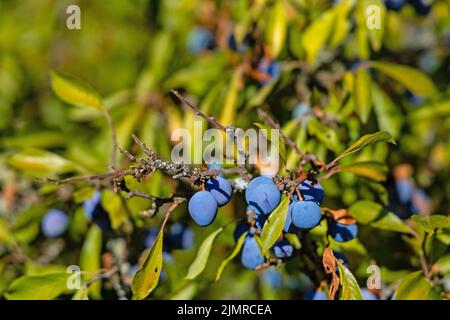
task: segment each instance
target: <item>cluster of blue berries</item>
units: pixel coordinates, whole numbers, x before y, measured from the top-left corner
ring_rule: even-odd
[[[233,191],[231,184],[228,180],[221,176],[216,176],[218,177],[208,179],[205,184],[205,190],[195,193],[189,201],[188,210],[193,220],[199,225],[204,227],[209,225],[214,221],[217,214],[218,208],[223,206],[228,203],[231,199]]]

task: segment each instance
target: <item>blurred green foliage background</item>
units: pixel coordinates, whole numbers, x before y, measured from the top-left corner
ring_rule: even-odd
[[[90,84],[100,95],[116,126],[119,147],[139,154],[140,150],[132,143],[131,134],[135,134],[163,158],[169,159],[172,145],[170,134],[176,128],[192,128],[195,115],[179,103],[169,92],[175,88],[225,125],[248,128],[258,121],[257,108],[268,111],[299,146],[325,162],[331,161],[362,135],[378,131],[389,131],[398,145],[376,144],[340,161],[343,166],[371,161],[377,163],[337,174],[322,182],[326,192],[325,207],[338,209],[350,207],[360,200],[367,200],[389,207],[394,170],[398,164],[408,164],[408,176],[430,197],[420,214],[448,215],[450,199],[450,86],[450,3],[444,0],[432,1],[431,11],[424,15],[408,3],[400,10],[388,10],[382,1],[265,0],[205,1],[190,0],[144,1],[75,1],[81,9],[81,30],[69,30],[66,25],[68,1],[0,0],[0,293],[12,298],[11,283],[21,277],[63,272],[72,264],[94,272],[115,264],[129,268],[137,263],[144,248],[144,232],[161,224],[163,213],[151,219],[140,214],[151,206],[151,200],[133,198],[125,203],[108,189],[103,192],[102,203],[109,214],[114,229],[99,235],[85,218],[82,203],[93,195],[96,186],[84,183],[74,186],[37,183],[36,177],[58,178],[107,172],[112,144],[108,124],[99,110],[69,106],[52,93],[49,74],[53,70],[72,75]],[[221,209],[213,225],[204,229],[194,226],[184,205],[177,208],[168,223],[180,222],[195,230],[195,246],[188,250],[173,250],[163,264],[165,272],[151,298],[253,299],[302,298],[304,293],[315,287],[308,275],[308,261],[297,257],[280,266],[283,283],[274,289],[266,279],[264,272],[247,271],[237,262],[230,264],[221,281],[213,283],[217,267],[233,249],[233,221],[245,218],[245,203],[238,192],[232,203]],[[367,277],[366,268],[372,261],[381,266],[386,298],[390,296],[403,276],[420,269],[420,244],[404,230],[413,223],[409,220],[392,222],[394,226],[373,226],[363,223],[359,238],[343,245],[332,243],[332,248],[343,252],[349,257],[351,270],[362,287]],[[450,259],[448,247],[450,240],[447,228],[428,240],[430,263],[440,270],[433,283],[444,294]],[[205,270],[195,281],[185,281],[184,277],[203,239],[219,227],[228,225],[214,247]],[[177,190],[191,190],[156,171],[140,184],[127,179],[128,186],[158,196],[168,196]],[[40,230],[40,221],[49,208],[57,208],[69,213],[69,229],[61,238],[47,239]],[[114,283],[119,283],[128,297],[130,278],[106,281],[90,293],[91,298],[120,298]],[[382,30],[368,30],[364,10],[373,3],[382,7]],[[323,229],[318,228],[310,234],[320,255],[326,243]],[[295,169],[300,159],[288,148],[286,168]],[[86,259],[80,258],[89,238],[98,244]],[[56,290],[56,294],[38,298],[72,297],[73,290]],[[264,70],[264,64],[275,62],[279,72]],[[17,286],[20,298],[28,298],[28,289]],[[121,154],[118,161],[123,168],[130,164]],[[425,298],[422,288],[415,298]]]

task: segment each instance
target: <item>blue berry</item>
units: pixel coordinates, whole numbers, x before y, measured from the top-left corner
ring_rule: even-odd
[[[210,192],[211,194],[216,200],[219,206],[222,206],[229,202],[232,196],[232,189],[231,185],[228,180],[222,177],[218,176],[219,177],[209,179],[206,183],[206,190]]]
[[[238,44],[237,43],[234,33],[230,33],[229,37],[228,38],[228,47],[232,50],[237,52],[242,53],[248,50],[249,49],[250,41],[250,37],[249,35],[245,36],[245,37],[242,43]]]
[[[351,240],[357,236],[358,230],[357,224],[344,224],[334,221],[331,224],[331,237],[338,242],[346,242]]]
[[[251,180],[248,185],[246,189],[245,196],[247,203],[249,203],[249,198],[256,188],[260,186],[265,184],[270,185],[274,185],[274,183],[271,178],[269,178],[265,176],[260,176]]]
[[[43,218],[41,225],[43,234],[48,237],[57,237],[63,234],[66,230],[68,226],[69,219],[66,213],[60,210],[56,209],[50,209]]]
[[[212,163],[208,163],[208,170],[221,170],[223,168],[222,164],[215,162],[210,162]]]
[[[401,179],[403,180],[396,180],[395,185],[398,197],[401,203],[407,203],[410,201],[414,191],[414,187],[410,180],[406,179]]]
[[[264,85],[271,81],[273,79],[278,77],[281,72],[281,68],[279,63],[275,61],[266,59],[262,59],[258,66],[258,71],[268,76],[268,80],[261,80],[260,83]]]
[[[296,228],[292,223],[292,209],[295,203],[296,202],[291,202],[288,207],[288,210],[283,231],[287,233],[296,233],[297,229]]]
[[[282,287],[283,283],[283,278],[281,272],[278,270],[270,268],[271,269],[266,269],[262,274],[262,280],[266,283],[273,289],[278,289]]]
[[[170,228],[170,232],[169,243],[172,249],[188,249],[193,248],[195,239],[193,230],[187,226],[180,223],[174,223]]]
[[[291,257],[293,253],[294,249],[294,248],[289,242],[287,239],[283,239],[275,244],[273,250],[274,248],[274,253],[276,257],[282,259]]]
[[[291,214],[292,218],[292,222],[297,228],[304,229],[311,229],[317,226],[320,222],[322,216],[320,207],[315,202],[311,201],[300,201],[294,203]]]
[[[193,54],[198,54],[208,49],[212,49],[214,47],[215,43],[214,35],[207,29],[203,27],[197,26],[190,31],[188,36],[188,40],[187,47],[189,52]]]
[[[259,177],[260,179],[252,184],[252,181],[248,187],[245,194],[247,203],[255,208],[257,214],[263,214],[268,215],[277,207],[280,202],[281,198],[281,193],[271,179],[264,177]]]
[[[157,228],[150,228],[145,232],[144,239],[144,247],[147,248],[151,248],[153,245],[156,239],[159,232],[159,229]]]
[[[310,201],[314,201],[320,203],[324,198],[324,191],[320,183],[314,183],[310,180],[305,180],[299,185],[299,189],[304,201],[305,200]]]
[[[194,194],[190,200],[188,205],[188,209],[191,216],[196,223],[201,226],[207,226],[211,224],[214,220],[217,214],[218,206],[217,202],[210,192],[206,191],[201,191]]]
[[[379,300],[378,296],[373,293],[367,289],[366,288],[362,288],[361,291],[363,299],[364,300]]]
[[[91,221],[95,219],[96,211],[96,210],[100,203],[101,199],[101,193],[100,191],[96,191],[93,196],[89,199],[85,200],[83,204],[84,212],[85,216],[87,220]]]
[[[397,11],[399,11],[406,3],[406,1],[404,0],[384,0],[386,6],[388,10]]]
[[[306,293],[305,294],[305,300],[328,300],[328,299],[327,295],[325,291],[310,291]]]
[[[241,255],[241,261],[244,266],[249,269],[253,269],[265,262],[264,258],[261,253],[260,249],[256,240],[254,236],[247,236],[245,240],[244,241],[243,247]]]

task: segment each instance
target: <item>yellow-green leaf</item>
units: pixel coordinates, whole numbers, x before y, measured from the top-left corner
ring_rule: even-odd
[[[379,162],[373,161],[368,161],[366,162],[359,162],[341,166],[339,170],[341,172],[348,172],[379,182],[384,181],[386,178],[387,168],[385,164]]]
[[[81,270],[94,274],[100,271],[101,265],[102,232],[99,226],[93,224],[90,228],[87,234],[81,250],[80,257],[80,261],[79,261]],[[92,297],[96,299],[100,297],[101,285],[101,281],[96,281],[89,286],[89,292]],[[84,276],[84,281],[92,279],[93,275],[88,275]]]
[[[287,21],[286,12],[283,4],[281,0],[277,0],[273,6],[270,11],[265,30],[266,40],[269,45],[271,51],[271,55],[276,58],[282,50],[285,42]]]
[[[48,175],[65,173],[76,169],[76,166],[70,161],[54,153],[45,150],[37,149],[26,149],[14,154],[8,158],[8,163],[14,167],[37,176],[48,176]]]
[[[0,219],[0,243],[2,243],[10,245],[15,243],[15,240],[13,235],[8,227],[7,223],[2,219]]]
[[[423,228],[426,232],[430,233],[434,233],[437,229],[446,229],[450,228],[450,220],[449,216],[439,215],[432,215],[423,217],[415,215],[412,218],[415,224],[418,225]]]
[[[330,46],[334,48],[338,47],[344,40],[348,34],[351,28],[351,23],[348,17],[349,12],[353,7],[355,3],[355,0],[343,0],[338,3],[334,5],[335,23],[330,40]]]
[[[243,245],[247,232],[245,232],[240,236],[234,249],[228,258],[223,261],[222,262],[219,267],[217,271],[215,281],[219,281],[225,269],[228,265],[239,253]]]
[[[440,299],[438,292],[433,288],[431,284],[423,275],[422,271],[417,271],[406,276],[402,279],[399,285],[397,290],[394,295],[393,300],[433,300]]]
[[[355,75],[354,88],[355,101],[356,111],[363,124],[364,123],[367,123],[368,118],[372,109],[371,80],[370,74],[364,69],[360,68],[357,71]]]
[[[50,300],[54,299],[68,289],[66,284],[68,276],[66,273],[57,273],[50,273],[39,275],[29,275],[23,276],[13,281],[5,294],[5,297],[10,300]]]
[[[269,216],[269,217],[264,225],[261,235],[261,239],[262,251],[265,255],[275,243],[278,239],[283,229],[287,215],[288,208],[289,204],[289,198],[285,195],[283,195],[280,203]]]
[[[428,98],[432,98],[436,97],[439,93],[432,80],[426,75],[420,71],[411,67],[403,65],[393,63],[374,61],[373,60],[370,64],[373,68],[387,75],[395,80],[399,82],[408,89],[418,95]]]
[[[185,278],[190,280],[194,279],[201,274],[206,266],[213,244],[216,238],[224,229],[221,227],[209,235],[202,243],[197,253],[196,257],[190,266],[187,274]]]
[[[92,88],[90,86],[71,76],[64,75],[55,71],[51,73],[51,85],[53,90],[58,97],[65,102],[76,106],[93,108],[101,111],[103,110],[102,101],[100,95]]]
[[[342,153],[339,157],[332,161],[335,162],[342,158],[360,150],[369,145],[380,142],[388,142],[394,144],[396,144],[394,139],[390,133],[383,131],[365,135],[359,139]]]
[[[163,229],[161,229],[155,241],[142,266],[136,273],[132,281],[131,287],[133,294],[133,300],[142,300],[146,298],[158,285],[162,267],[163,265],[163,256],[162,252],[163,246]]]
[[[315,60],[320,50],[326,43],[330,35],[333,28],[334,16],[334,12],[331,10],[325,12],[312,22],[304,32],[302,39],[302,45],[306,53],[308,63],[312,64]]]
[[[101,202],[102,206],[104,207],[108,214],[111,221],[111,228],[115,229],[119,228],[122,224],[128,221],[128,216],[124,207],[122,200],[119,195],[113,192],[105,189],[102,193]]]
[[[362,294],[358,284],[352,273],[340,262],[338,260],[338,265],[340,281],[340,293],[339,300],[363,300]]]

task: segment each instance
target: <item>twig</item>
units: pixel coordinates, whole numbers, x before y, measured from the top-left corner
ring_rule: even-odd
[[[192,109],[196,115],[200,116],[203,118],[212,125],[217,128],[226,132],[227,128],[219,122],[214,117],[210,116],[209,116],[204,113],[197,107],[193,104],[186,98],[177,91],[175,90],[171,90],[172,93],[182,102]]]
[[[304,157],[304,154],[300,149],[297,144],[284,133],[281,129],[281,128],[280,124],[270,117],[264,110],[260,109],[258,109],[258,114],[262,121],[271,128],[279,130],[281,136],[286,144],[294,150],[300,157]]]
[[[87,281],[82,284],[83,286],[87,287],[93,283],[102,279],[109,278],[113,275],[118,272],[118,268],[116,267],[114,267],[109,270],[105,272],[101,272],[94,277],[94,278]]]
[[[128,175],[132,175],[134,171],[130,170],[115,170],[110,172],[102,174],[81,177],[61,179],[57,179],[47,178],[37,179],[38,182],[47,183],[52,183],[56,185],[65,184],[69,184],[98,180],[103,180],[109,178],[122,177]]]

